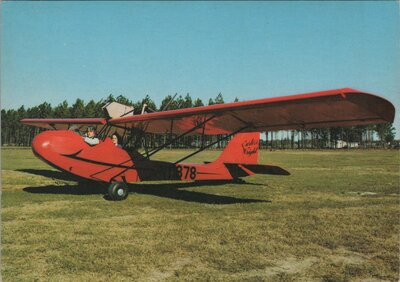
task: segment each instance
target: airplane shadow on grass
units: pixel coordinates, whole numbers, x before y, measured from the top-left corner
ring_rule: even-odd
[[[28,173],[36,175],[44,176],[50,178],[66,181],[79,181],[82,179],[80,178],[70,174],[64,173],[60,171],[51,170],[45,169],[18,169],[17,171]]]
[[[228,184],[233,184],[240,185],[244,184],[249,185],[259,185],[242,181],[213,181],[191,182],[162,183],[158,184],[146,183],[130,184],[129,189],[131,193],[143,194],[191,202],[210,204],[226,204],[249,203],[267,203],[272,202],[267,200],[235,198],[235,197],[210,194],[194,191],[182,190],[185,188],[192,188],[204,186],[216,186]],[[59,180],[70,181],[79,181],[79,183],[74,185],[63,185],[61,186],[53,185],[33,187],[27,187],[22,190],[26,192],[38,194],[57,194],[80,195],[107,194],[107,186],[101,183],[88,181],[57,171],[49,170],[23,169],[18,171],[20,171],[37,175],[41,175],[47,177]],[[108,195],[104,195],[104,199],[108,200]]]

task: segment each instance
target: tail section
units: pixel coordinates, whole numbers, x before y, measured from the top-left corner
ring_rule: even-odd
[[[260,137],[260,132],[253,132],[251,133],[239,133],[232,139],[216,161],[215,162],[229,163],[250,164],[257,164],[258,160],[259,143]]]
[[[213,163],[219,163],[224,165],[233,179],[235,179],[255,174],[289,175],[289,172],[279,167],[275,166],[258,164],[259,143],[260,137],[260,132],[255,132],[253,133],[239,133],[232,139],[216,161]]]

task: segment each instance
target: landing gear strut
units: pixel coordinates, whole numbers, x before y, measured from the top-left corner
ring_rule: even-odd
[[[108,188],[108,194],[110,199],[116,201],[118,201],[126,199],[128,197],[129,191],[128,186],[123,182],[113,182],[115,183],[111,183]]]

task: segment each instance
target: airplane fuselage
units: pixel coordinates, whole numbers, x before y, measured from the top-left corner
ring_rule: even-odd
[[[248,174],[243,175],[244,167],[240,168],[228,166],[220,162],[215,162],[204,164],[198,164],[174,163],[149,160],[138,154],[138,158],[134,160],[134,155],[121,148],[114,145],[110,138],[106,138],[97,145],[93,146],[88,145],[79,134],[72,131],[46,131],[41,133],[35,137],[32,143],[32,148],[35,155],[57,169],[73,174],[80,177],[92,180],[110,183],[111,182],[121,182],[130,183],[142,181],[167,180],[179,180],[183,181],[202,180],[230,180],[241,176],[245,176],[253,174],[250,170]]]

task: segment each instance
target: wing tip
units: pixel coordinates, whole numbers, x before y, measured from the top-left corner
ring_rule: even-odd
[[[383,121],[379,123],[386,123],[384,122],[392,123],[394,122],[396,110],[394,105],[390,101],[383,97],[373,94],[366,92],[360,91],[353,89],[349,88],[346,94],[350,95],[351,100],[353,95],[353,100],[357,100],[357,103],[363,103],[364,107],[373,109],[376,113]],[[360,95],[362,98],[360,101]]]

